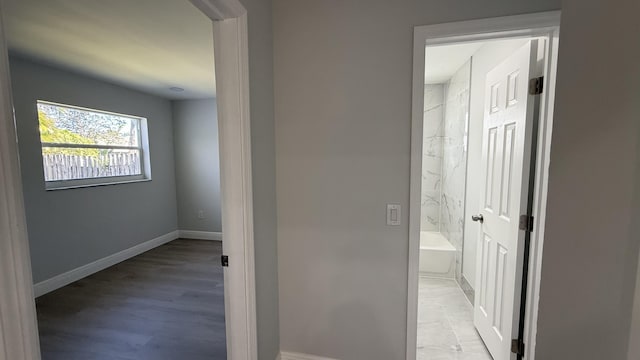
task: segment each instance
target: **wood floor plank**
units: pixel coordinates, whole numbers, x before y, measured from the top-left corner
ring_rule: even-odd
[[[123,262],[36,299],[36,304],[42,354],[43,360],[173,360],[226,359],[226,339],[225,335],[223,270],[218,261],[222,250],[220,242],[213,241],[178,239]]]

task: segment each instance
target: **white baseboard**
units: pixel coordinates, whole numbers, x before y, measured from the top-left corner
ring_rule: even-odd
[[[338,360],[331,358],[318,356],[300,353],[290,352],[280,352],[280,353],[277,358],[277,360]]]
[[[38,283],[34,285],[34,292],[36,297],[43,295],[102,270],[154,248],[179,238],[179,231],[176,230],[119,252],[64,273]]]
[[[180,238],[190,239],[205,240],[213,240],[222,241],[222,233],[220,232],[195,231],[193,230],[179,230],[179,234]]]

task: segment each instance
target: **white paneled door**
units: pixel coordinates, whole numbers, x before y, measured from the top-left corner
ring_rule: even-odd
[[[475,216],[476,221],[480,220],[481,233],[477,256],[478,283],[475,300],[474,323],[494,359],[499,360],[511,359],[511,340],[517,338],[522,274],[523,248],[526,234],[519,230],[519,216],[526,213],[527,205],[529,172],[531,159],[531,139],[533,125],[534,101],[528,90],[529,80],[534,77],[537,51],[537,41],[533,39],[488,73],[486,80],[482,157],[482,174],[481,217]]]

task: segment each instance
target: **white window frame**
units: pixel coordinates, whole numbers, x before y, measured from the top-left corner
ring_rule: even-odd
[[[97,177],[63,180],[44,181],[46,190],[57,190],[120,184],[132,183],[151,180],[151,173],[148,134],[147,119],[140,116],[114,112],[43,100],[37,100],[36,103],[74,109],[89,112],[113,115],[133,119],[138,121],[138,146],[127,146],[109,145],[87,144],[55,143],[45,143],[41,141],[41,149],[47,147],[74,148],[83,149],[120,149],[139,150],[141,174],[131,175]],[[43,172],[45,171],[43,162]]]

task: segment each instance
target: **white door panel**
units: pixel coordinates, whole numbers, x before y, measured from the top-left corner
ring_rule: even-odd
[[[519,216],[526,213],[533,113],[534,100],[528,93],[528,84],[534,70],[537,51],[537,41],[532,40],[487,74],[482,156],[482,180],[481,211],[483,217],[477,262],[477,272],[480,276],[475,301],[474,322],[487,347],[495,360],[506,360],[511,358],[511,339],[517,337],[517,323],[519,314],[524,233],[519,230]]]

